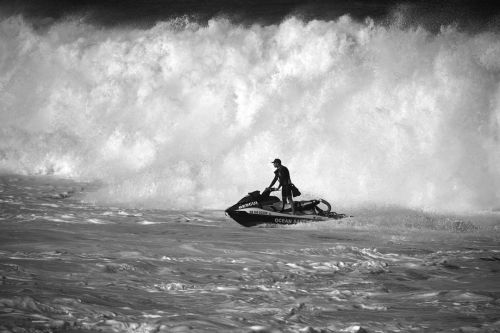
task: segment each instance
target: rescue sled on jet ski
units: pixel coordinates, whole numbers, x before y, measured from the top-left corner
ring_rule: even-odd
[[[261,193],[257,190],[249,193],[235,204],[224,211],[241,226],[250,227],[262,224],[273,224],[282,225],[304,223],[318,221],[323,221],[348,217],[346,214],[341,214],[331,211],[331,206],[325,199],[318,199],[303,201],[294,201],[295,209],[295,215],[291,215],[291,208],[281,211],[283,203],[278,197],[270,195],[271,191],[267,189]]]

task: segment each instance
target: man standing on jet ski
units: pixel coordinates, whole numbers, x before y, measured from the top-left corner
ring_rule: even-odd
[[[274,172],[275,176],[268,189],[272,189],[272,187],[279,179],[279,187],[276,189],[282,188],[282,199],[283,203],[282,212],[288,199],[289,204],[290,203],[293,215],[295,215],[295,208],[293,200],[292,190],[291,183],[292,185],[290,174],[288,168],[282,165],[280,159],[276,158],[272,163],[276,169]]]

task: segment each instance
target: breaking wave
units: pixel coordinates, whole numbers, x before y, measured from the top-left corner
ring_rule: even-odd
[[[379,24],[369,20],[358,22],[344,16],[334,21],[305,21],[292,17],[277,25],[237,25],[219,17],[202,26],[182,18],[158,24],[148,30],[125,27],[101,28],[75,19],[58,22],[40,31],[20,17],[5,18],[0,23],[0,169],[4,172],[53,175],[84,180],[99,180],[107,184],[88,199],[157,207],[182,208],[198,205],[205,208],[223,208],[249,191],[267,186],[272,178],[271,160],[279,156],[290,169],[293,180],[303,193],[327,198],[346,205],[377,204],[443,211],[489,210],[500,206],[500,35],[496,32],[468,33],[446,26],[437,34],[421,28]]]

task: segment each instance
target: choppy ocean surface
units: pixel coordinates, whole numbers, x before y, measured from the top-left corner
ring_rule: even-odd
[[[94,191],[98,185],[43,177],[1,176],[0,181],[0,319],[0,331],[6,332],[372,332],[498,332],[500,328],[500,215],[492,213],[469,216],[438,215],[405,209],[389,208],[367,209],[350,212],[355,216],[344,220],[275,227],[244,228],[228,218],[222,210],[175,210],[122,208],[92,204],[81,200],[87,191]]]

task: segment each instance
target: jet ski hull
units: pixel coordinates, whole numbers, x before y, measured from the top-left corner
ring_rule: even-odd
[[[227,214],[238,223],[243,226],[248,227],[256,226],[262,224],[291,225],[289,224],[305,223],[319,221],[323,221],[342,218],[346,216],[343,214],[338,214],[338,217],[333,216],[329,217],[316,215],[294,215],[283,213],[271,212],[258,208],[246,208],[238,210],[227,211]]]
[[[244,227],[253,227],[260,224],[275,224],[282,225],[313,222],[318,221],[338,220],[347,216],[344,214],[338,214],[333,216],[307,215],[294,215],[283,213],[271,212],[258,208],[246,208],[234,211],[228,211],[227,214],[234,220]]]

